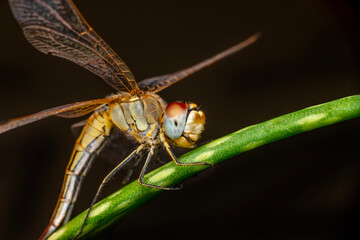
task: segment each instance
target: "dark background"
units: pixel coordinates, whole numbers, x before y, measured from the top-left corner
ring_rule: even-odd
[[[359,70],[359,10],[354,1],[309,0],[299,1],[278,0],[272,1],[129,1],[111,0],[103,1],[77,0],[77,5],[92,26],[126,62],[138,80],[175,71],[198,62],[239,42],[256,32],[261,31],[263,36],[259,41],[241,52],[159,93],[167,101],[190,100],[202,106],[207,116],[206,130],[202,138],[203,142],[218,138],[252,124],[258,123],[289,112],[355,94],[360,93]],[[97,239],[137,239],[148,237],[161,239],[356,239],[359,235],[360,168],[359,149],[360,119],[355,119],[276,142],[230,159],[184,183],[184,190],[164,194],[138,210],[114,227],[110,238],[108,231]],[[74,143],[69,127],[76,119],[51,118],[0,135],[0,239],[36,239],[45,227],[55,204],[62,181],[64,171]],[[103,97],[114,91],[101,79],[68,61],[44,55],[32,48],[23,36],[19,27],[11,15],[7,1],[0,0],[0,96],[0,120],[21,116],[66,103]],[[87,208],[101,180],[115,164],[98,160],[90,173],[79,196],[75,214]],[[121,178],[115,178],[104,192],[104,196],[119,187]]]

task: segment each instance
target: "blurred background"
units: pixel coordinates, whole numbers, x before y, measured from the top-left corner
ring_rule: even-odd
[[[318,0],[290,1],[282,0],[224,1],[165,1],[75,0],[77,6],[92,26],[128,65],[138,80],[175,71],[196,63],[233,45],[260,31],[263,37],[250,47],[182,81],[159,93],[167,101],[188,100],[200,104],[207,116],[206,130],[201,141],[206,142],[243,128],[284,114],[360,92],[359,69],[359,7],[355,1]],[[185,182],[183,191],[167,192],[139,209],[122,221],[111,230],[99,235],[96,239],[139,239],[154,237],[158,239],[355,239],[359,238],[358,223],[360,219],[360,169],[359,148],[360,118],[288,138],[239,155],[220,164],[218,168],[208,170]],[[70,131],[70,125],[80,120],[53,117],[0,135],[0,239],[37,239],[47,224],[61,187],[64,171],[75,141]],[[25,40],[19,27],[12,16],[7,1],[1,0],[0,5],[1,52],[0,57],[0,121],[37,112],[52,107],[77,101],[100,98],[114,91],[98,77],[76,65],[63,59],[44,55],[36,50]],[[101,180],[116,164],[99,159],[88,174],[73,213],[79,213],[88,207]],[[118,176],[106,186],[103,197],[119,188],[122,177]]]

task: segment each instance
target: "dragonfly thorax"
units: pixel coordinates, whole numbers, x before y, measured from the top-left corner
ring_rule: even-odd
[[[138,141],[142,143],[148,139],[155,139],[159,133],[160,124],[159,123],[160,116],[163,114],[163,110],[165,107],[165,103],[157,94],[143,94],[139,96],[135,95],[126,94],[121,98],[117,101],[109,105],[110,115],[112,121],[120,130],[124,132],[128,135],[135,137]]]
[[[136,95],[124,94],[119,100],[109,104],[109,115],[113,123],[128,136],[134,138],[142,144],[150,142],[154,144],[161,142],[169,142],[176,146],[188,148],[194,147],[195,143],[204,129],[205,117],[204,113],[198,109],[197,105],[193,103],[179,102],[171,103],[167,106],[162,98],[156,94],[152,93],[145,93],[138,96]]]

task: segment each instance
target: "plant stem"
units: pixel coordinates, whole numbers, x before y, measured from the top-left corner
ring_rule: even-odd
[[[236,155],[275,141],[297,134],[315,129],[360,116],[360,95],[354,95],[304,109],[288,114],[254,125],[247,127],[213,141],[181,156],[179,160],[184,163],[192,163],[205,161],[212,164],[216,164],[224,160]],[[94,234],[116,223],[135,209],[160,194],[163,190],[145,187],[134,181],[96,204],[91,212],[81,238],[86,237]],[[185,179],[209,167],[203,165],[193,166],[177,166],[173,161],[145,175],[145,182],[160,186],[171,186],[179,183]],[[49,239],[70,239],[75,236],[81,227],[86,211],[73,219],[66,225],[58,229]]]

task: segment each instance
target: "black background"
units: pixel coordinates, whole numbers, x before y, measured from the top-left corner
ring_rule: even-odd
[[[261,31],[263,35],[259,41],[241,52],[159,93],[166,101],[189,100],[202,106],[207,116],[206,130],[202,139],[203,143],[245,127],[286,113],[354,94],[359,94],[359,10],[354,1],[317,0],[291,1],[282,0],[268,1],[128,1],[112,0],[102,1],[78,0],[77,5],[89,23],[126,62],[138,80],[175,71],[198,62],[239,42],[256,32]],[[360,120],[354,119],[267,145],[228,160],[184,183],[184,190],[164,194],[138,210],[118,224],[111,233],[105,233],[97,239],[138,239],[148,237],[163,239],[354,239],[358,238],[360,169],[359,148]],[[36,239],[45,227],[56,202],[66,164],[72,150],[74,140],[68,127],[79,120],[73,119],[50,118],[0,135],[0,239]],[[66,60],[43,55],[29,45],[11,14],[7,1],[1,0],[0,5],[0,119],[3,120],[32,113],[66,103],[103,97],[113,90],[96,76]],[[114,165],[106,161],[97,161],[86,180],[75,209],[75,214],[88,207],[99,183]],[[115,178],[104,192],[104,196],[118,188],[121,178]]]

